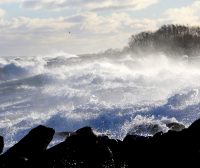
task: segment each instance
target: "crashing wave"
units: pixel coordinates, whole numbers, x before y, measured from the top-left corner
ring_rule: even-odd
[[[76,56],[64,54],[59,54],[51,56],[43,56],[22,58],[18,59],[14,58],[1,58],[0,63],[0,77],[1,81],[0,86],[0,134],[4,136],[7,147],[12,145],[22,137],[33,127],[39,124],[43,124],[55,128],[57,132],[68,131],[73,131],[81,127],[90,126],[94,128],[96,132],[108,134],[109,136],[122,139],[127,133],[143,135],[152,135],[159,131],[166,131],[173,128],[177,128],[182,125],[187,126],[200,117],[200,98],[199,94],[200,84],[200,71],[199,67],[185,61],[180,61],[174,60],[163,55],[150,55],[147,57],[137,57],[130,55],[107,57],[104,55],[96,57],[88,56]]]

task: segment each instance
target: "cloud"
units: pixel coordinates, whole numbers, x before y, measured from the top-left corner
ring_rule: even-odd
[[[4,4],[13,3],[24,2],[21,0],[2,0],[1,2],[0,0],[0,4]]]
[[[71,26],[75,24],[68,22],[66,22],[66,18],[62,17],[54,18],[43,18],[45,19],[40,18],[36,18],[20,17],[16,17],[18,18],[13,18],[9,21],[3,20],[1,20],[0,24],[0,28],[1,32],[6,33],[12,34],[33,33],[41,33],[39,34],[47,33],[51,33],[57,31],[64,31],[71,27]]]
[[[55,10],[56,9],[71,8],[69,9],[73,8],[77,10],[97,11],[112,10],[118,10],[122,9],[124,10],[128,9],[135,10],[139,10],[144,9],[158,2],[158,0],[122,0],[124,1],[118,0],[55,0],[44,0],[38,1],[34,0],[30,0],[28,1],[24,1],[22,5],[24,7],[34,9],[51,9]]]
[[[1,53],[5,53],[8,55],[32,53],[30,54],[36,54],[45,52],[55,48],[68,52],[77,53],[95,52],[109,48],[113,48],[117,47],[121,48],[127,44],[127,41],[130,35],[137,32],[149,29],[154,29],[157,27],[157,23],[153,20],[147,19],[136,19],[126,13],[115,13],[108,15],[103,16],[99,14],[91,12],[82,13],[68,17],[46,18],[40,18],[18,17],[8,20],[0,19],[0,38],[2,39],[0,43],[0,47]],[[67,35],[70,30],[71,34]]]
[[[86,12],[86,13],[74,15],[69,17],[45,18],[39,18],[19,17],[13,18],[10,20],[0,20],[0,31],[4,33],[15,34],[35,33],[38,34],[53,34],[57,32],[65,32],[70,30],[79,33],[86,34],[96,34],[100,35],[105,34],[112,34],[122,32],[134,32],[138,30],[142,31],[148,29],[155,29],[157,26],[157,22],[153,20],[149,19],[137,19],[130,16],[129,14],[121,12],[122,13],[111,13],[113,14],[103,16],[93,12]],[[2,10],[2,15],[4,13]],[[1,14],[1,9],[0,12]]]
[[[2,9],[0,9],[0,18],[1,18],[5,15],[6,11]]]
[[[86,52],[92,52],[109,48],[122,47],[126,45],[131,34],[149,30],[155,30],[163,24],[169,24],[173,23],[178,24],[185,24],[198,25],[200,22],[199,14],[200,6],[200,1],[194,1],[189,5],[184,7],[167,9],[164,13],[160,13],[159,17],[149,18],[139,18],[131,16],[131,11],[141,10],[146,8],[159,2],[161,0],[82,0],[5,0],[0,3],[17,3],[23,7],[21,10],[27,9],[40,10],[34,15],[34,11],[28,11],[32,17],[15,17],[14,15],[8,20],[4,19],[5,11],[0,8],[0,39],[1,37],[0,47],[1,53],[5,52],[28,53],[37,53],[44,52],[53,48],[63,49],[67,52],[77,53]],[[55,17],[59,14],[62,15],[64,11],[52,15],[47,11],[44,12],[45,16],[49,13],[49,18],[45,17],[38,17],[38,13],[43,13],[42,9],[53,10],[63,10],[61,9],[69,10],[68,17]],[[67,32],[71,31],[71,35],[66,37]]]
[[[114,13],[108,16],[102,16],[95,13],[90,13],[92,12],[84,14],[81,16],[85,19],[84,20],[82,23],[80,28],[85,31],[88,31],[92,33],[101,34],[110,34],[124,32],[130,33],[130,34],[139,30],[142,31],[147,29],[147,28],[151,30],[156,28],[156,21],[148,19],[137,19],[133,18],[129,15],[126,13]]]
[[[184,24],[195,25],[199,25],[200,21],[200,19],[198,15],[200,8],[200,1],[195,1],[190,5],[185,7],[177,8],[168,9],[164,14],[165,17],[167,22],[173,23],[176,24]]]

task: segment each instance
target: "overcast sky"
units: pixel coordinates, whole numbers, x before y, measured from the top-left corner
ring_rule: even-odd
[[[154,30],[164,24],[176,23],[179,24],[200,25],[200,0],[24,0],[0,0],[0,55],[16,55],[20,56],[44,54],[61,51],[74,54],[89,53],[102,51],[108,48],[121,48],[127,45],[128,39],[132,34],[146,30]]]

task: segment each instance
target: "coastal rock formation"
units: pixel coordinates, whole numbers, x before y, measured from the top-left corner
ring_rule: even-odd
[[[55,131],[51,128],[48,128],[44,126],[38,126],[30,131],[24,138],[15,145],[12,147],[1,156],[1,162],[2,166],[0,166],[1,167],[32,167],[37,160],[41,158],[39,157],[43,157],[43,153],[46,151],[47,147],[51,141],[53,137]]]
[[[50,148],[47,148],[52,139],[55,132],[52,128],[48,128],[44,126],[39,126],[30,131],[23,139],[0,156],[0,168],[12,168],[16,167],[25,168],[89,168],[103,168],[107,167],[112,168],[116,168],[135,167],[135,165],[140,165],[140,167],[148,166],[161,167],[160,163],[166,166],[188,166],[193,167],[199,164],[200,156],[200,120],[196,120],[189,128],[184,128],[175,124],[170,125],[177,128],[175,130],[171,130],[166,133],[159,132],[152,136],[127,135],[123,141],[116,139],[111,139],[107,136],[103,135],[96,136],[90,127],[85,127],[80,129],[75,132],[69,134],[64,141]],[[1,136],[0,141],[0,149],[3,150],[3,139]],[[182,131],[177,131],[180,127]]]
[[[179,123],[173,122],[171,123],[167,123],[166,126],[171,130],[176,131],[180,131],[184,129],[186,127],[184,125]]]
[[[2,153],[4,145],[4,140],[2,136],[0,136],[0,153]]]
[[[47,150],[45,156],[46,154],[46,161],[45,161],[48,165],[48,167],[52,167],[52,165],[57,168],[64,167],[105,167],[105,165],[112,165],[113,163],[113,157],[112,152],[108,147],[106,144],[102,143],[101,139],[93,133],[92,129],[90,127],[86,127],[76,131],[73,135],[69,137],[63,142]]]

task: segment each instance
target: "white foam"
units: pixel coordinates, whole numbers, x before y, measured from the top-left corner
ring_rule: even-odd
[[[0,134],[5,137],[6,147],[10,146],[22,137],[33,127],[39,124],[43,124],[54,128],[58,131],[73,131],[84,126],[92,126],[96,132],[108,134],[112,137],[117,138],[123,138],[126,134],[131,132],[143,135],[151,135],[147,128],[154,124],[159,131],[167,131],[166,120],[170,122],[181,122],[187,126],[200,116],[199,106],[200,100],[200,96],[199,92],[200,86],[200,69],[197,65],[193,65],[185,60],[168,58],[162,54],[139,57],[127,55],[112,57],[103,56],[95,57],[83,57],[71,55],[64,53],[58,53],[56,54],[43,56],[22,58],[0,58],[1,69],[0,74],[4,74],[0,86]]]

